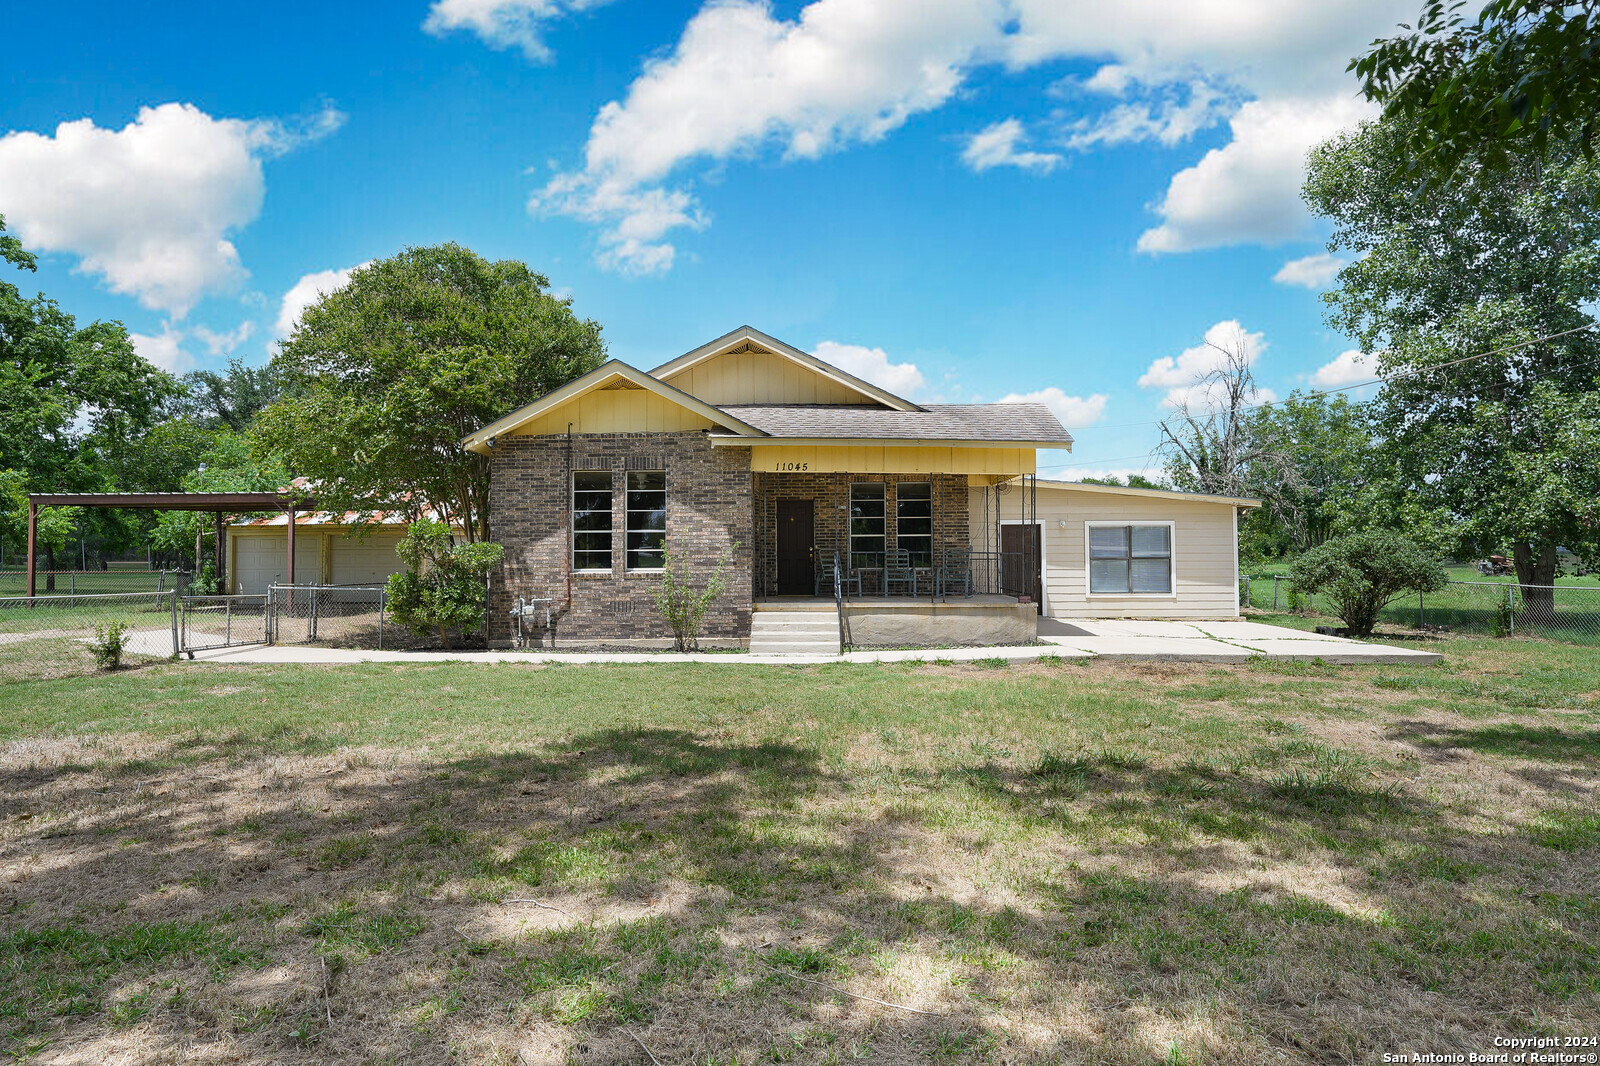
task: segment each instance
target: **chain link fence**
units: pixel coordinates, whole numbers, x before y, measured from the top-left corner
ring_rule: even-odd
[[[173,658],[178,650],[177,593],[170,590],[159,591],[0,598],[0,683],[69,677],[98,671],[93,642],[114,624],[124,627],[126,643],[122,658],[125,666]]]
[[[79,596],[117,593],[177,591],[181,594],[186,590],[191,576],[187,571],[113,569],[103,570],[81,570],[35,571],[35,590],[38,595],[55,595]],[[0,569],[0,597],[27,596],[27,574],[25,569]]]
[[[268,642],[270,618],[268,595],[195,595],[180,597],[179,602],[179,649],[193,659],[194,652]]]
[[[1526,586],[1511,582],[1450,581],[1442,591],[1397,599],[1380,612],[1381,622],[1432,630],[1501,636],[1525,634],[1573,643],[1600,645],[1600,586],[1578,585]],[[1300,595],[1291,603],[1291,580],[1285,575],[1258,575],[1240,577],[1240,606],[1271,611],[1301,610],[1311,615],[1332,609],[1315,595]]]

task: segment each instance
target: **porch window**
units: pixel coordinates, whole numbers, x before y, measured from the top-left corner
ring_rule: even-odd
[[[1116,524],[1095,524],[1088,527],[1089,564],[1089,590],[1091,594],[1170,594],[1173,588],[1172,567],[1172,526],[1168,524],[1126,525]]]
[[[627,570],[660,570],[664,567],[666,494],[665,473],[660,471],[631,471],[627,473],[626,529],[627,543],[626,566]]]
[[[916,567],[932,566],[932,515],[931,484],[927,482],[899,483],[896,489],[897,501],[897,548],[909,552],[911,564]]]
[[[580,571],[608,571],[612,569],[612,474],[608,471],[574,471],[573,476],[573,569]]]
[[[850,567],[855,568],[870,568],[883,566],[886,543],[885,485],[881,482],[855,482],[850,485]]]

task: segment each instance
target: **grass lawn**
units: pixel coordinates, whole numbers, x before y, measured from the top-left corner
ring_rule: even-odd
[[[157,665],[119,675],[9,684],[0,702],[0,1050],[33,1061],[482,1063],[977,1062],[1217,1063],[1378,1062],[1382,1052],[1490,1050],[1495,1036],[1600,1037],[1600,813],[1600,659],[1591,647],[1488,639],[1436,641],[1444,666],[1094,664],[759,667],[721,665],[240,667]]]

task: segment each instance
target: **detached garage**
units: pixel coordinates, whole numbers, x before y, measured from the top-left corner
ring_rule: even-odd
[[[358,536],[345,524],[318,521],[325,516],[311,515],[296,522],[295,553],[295,583],[353,586],[380,586],[389,575],[405,568],[394,550],[406,530],[405,524],[385,523]],[[229,526],[228,534],[230,592],[245,594],[262,594],[270,585],[286,583],[287,537],[286,518],[278,516]]]
[[[1238,616],[1238,518],[1242,511],[1261,506],[1259,500],[1148,489],[1039,480],[1035,504],[1024,506],[1025,487],[1019,480],[994,488],[974,487],[969,509],[974,547],[995,543],[1003,552],[1022,553],[1027,537],[1026,558],[1038,557],[1041,613],[1058,618],[1213,618]]]

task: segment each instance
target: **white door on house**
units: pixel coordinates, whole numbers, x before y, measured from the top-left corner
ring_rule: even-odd
[[[234,535],[234,591],[240,594],[260,595],[265,593],[269,585],[287,583],[286,533],[280,531],[273,535]],[[298,584],[319,584],[319,536],[296,532],[295,577]]]
[[[362,538],[335,536],[332,541],[332,583],[336,585],[359,585],[382,586],[390,575],[405,569],[395,551],[400,535],[374,533]]]

